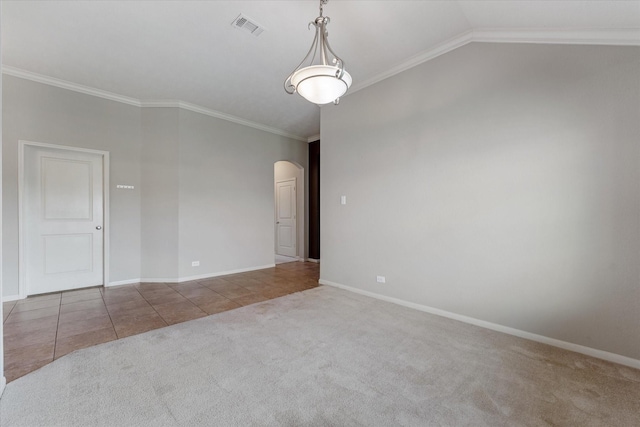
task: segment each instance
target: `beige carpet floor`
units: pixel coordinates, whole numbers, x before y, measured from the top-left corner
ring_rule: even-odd
[[[250,425],[321,426],[438,426],[640,426],[640,371],[362,296],[325,286],[75,352],[9,384],[0,402],[0,426],[246,426]]]

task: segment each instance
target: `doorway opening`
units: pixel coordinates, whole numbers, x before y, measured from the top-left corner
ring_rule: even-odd
[[[305,260],[305,196],[304,167],[289,161],[279,161],[274,163],[274,203],[275,207],[274,216],[274,252],[275,264]]]

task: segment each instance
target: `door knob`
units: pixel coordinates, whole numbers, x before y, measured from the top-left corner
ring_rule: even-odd
[[[98,230],[101,230],[102,228],[102,226],[96,226],[97,231]]]
[[[277,221],[276,224],[279,224],[281,222]]]

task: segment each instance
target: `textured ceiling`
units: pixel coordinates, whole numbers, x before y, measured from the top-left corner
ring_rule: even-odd
[[[8,1],[2,1],[2,41],[3,65],[142,100],[179,100],[304,137],[319,134],[319,108],[283,91],[283,81],[308,51],[313,35],[306,25],[318,15],[318,2],[314,0],[288,1]],[[329,29],[331,45],[344,60],[357,88],[359,83],[371,81],[409,59],[471,30],[488,29],[588,30],[640,28],[640,1],[361,1],[331,0],[325,7],[325,15],[332,17]],[[241,12],[267,28],[259,37],[234,29],[230,24]]]

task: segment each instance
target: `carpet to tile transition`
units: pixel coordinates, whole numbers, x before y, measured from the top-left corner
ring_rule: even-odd
[[[37,371],[8,384],[0,403],[0,426],[144,426],[321,425],[406,426],[444,425],[505,426],[532,425],[629,426],[640,425],[640,371],[329,287],[322,287],[70,353]]]

